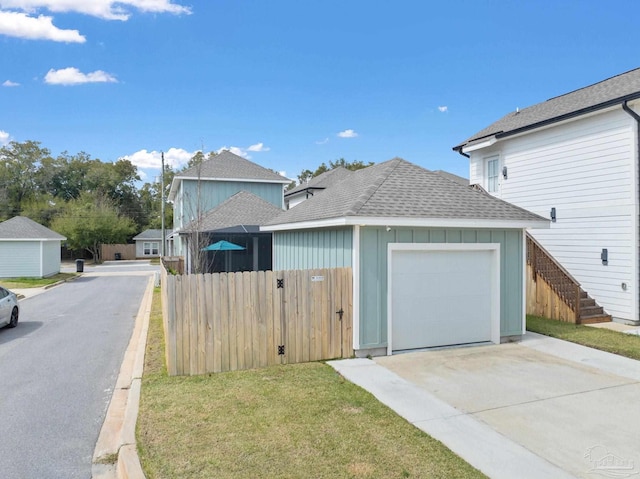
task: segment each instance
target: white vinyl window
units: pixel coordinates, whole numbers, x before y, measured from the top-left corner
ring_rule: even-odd
[[[143,253],[145,256],[148,255],[158,255],[159,249],[159,243],[157,242],[144,242],[143,245]]]
[[[496,158],[491,158],[487,160],[487,191],[491,193],[498,192],[499,164],[499,160],[496,156]]]

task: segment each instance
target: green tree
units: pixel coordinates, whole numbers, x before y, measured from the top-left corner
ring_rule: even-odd
[[[13,141],[0,149],[0,221],[12,217],[20,213],[23,201],[33,199],[36,195],[38,189],[36,174],[40,165],[48,160],[50,153],[46,148],[42,148],[39,142],[33,141],[18,142]]]
[[[313,171],[306,169],[302,170],[300,174],[297,176],[298,184],[302,184],[319,175],[326,172],[339,167],[342,167],[348,170],[354,171],[365,168],[374,164],[374,162],[365,163],[359,160],[351,162],[346,161],[343,157],[334,161],[330,161],[328,166],[324,162]],[[292,189],[291,184],[286,189]]]
[[[161,229],[161,205],[162,199],[160,187],[161,176],[157,176],[152,182],[145,183],[139,191],[140,199],[143,209],[147,214],[148,221],[145,228]],[[175,174],[170,165],[165,164],[164,180],[165,186],[165,202],[167,199],[168,189],[172,181]],[[173,209],[169,205],[165,204],[165,228],[170,229],[173,223]]]
[[[100,262],[100,248],[101,244],[125,243],[136,230],[135,223],[129,218],[120,214],[109,198],[98,198],[84,192],[79,198],[68,203],[64,211],[53,219],[51,225],[52,229],[67,237],[67,243],[70,248],[76,250],[87,250],[92,256],[95,263]]]

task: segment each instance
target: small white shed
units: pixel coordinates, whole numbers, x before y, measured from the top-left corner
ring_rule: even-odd
[[[6,278],[13,277],[48,277],[60,272],[61,258],[61,242],[67,238],[26,217],[17,216],[0,223],[0,277]]]

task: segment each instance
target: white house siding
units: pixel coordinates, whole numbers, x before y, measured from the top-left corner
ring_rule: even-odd
[[[0,241],[0,277],[40,277],[40,241]]]
[[[42,264],[43,269],[42,274],[45,277],[60,273],[61,253],[60,241],[54,240],[56,241],[48,241],[42,242],[43,247],[42,250],[43,255]]]
[[[551,208],[556,207],[557,222],[551,223],[551,229],[530,231],[535,237],[582,285],[614,318],[629,320],[637,319],[636,306],[638,285],[636,276],[636,233],[635,202],[637,198],[634,161],[635,155],[635,121],[621,109],[617,109],[514,138],[501,140],[489,149],[472,152],[470,162],[470,181],[486,187],[484,159],[499,153],[501,165],[507,167],[507,180],[500,175],[499,187],[496,196],[548,218]],[[606,266],[601,263],[600,255],[603,248],[608,248],[609,262]],[[623,290],[622,283],[627,284],[627,291]]]

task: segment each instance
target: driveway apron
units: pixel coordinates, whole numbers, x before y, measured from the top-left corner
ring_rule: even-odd
[[[640,474],[640,362],[534,334],[528,333],[521,343],[453,348],[409,353],[377,358],[367,363],[360,362],[360,373],[353,366],[347,374],[368,375],[360,384],[417,426],[443,442],[473,465],[492,477],[542,477],[631,477]],[[392,398],[393,390],[399,391],[407,389],[402,400]],[[386,392],[380,381],[389,381],[393,384]],[[336,368],[344,375],[346,364],[335,364]],[[419,404],[407,404],[412,396]]]

